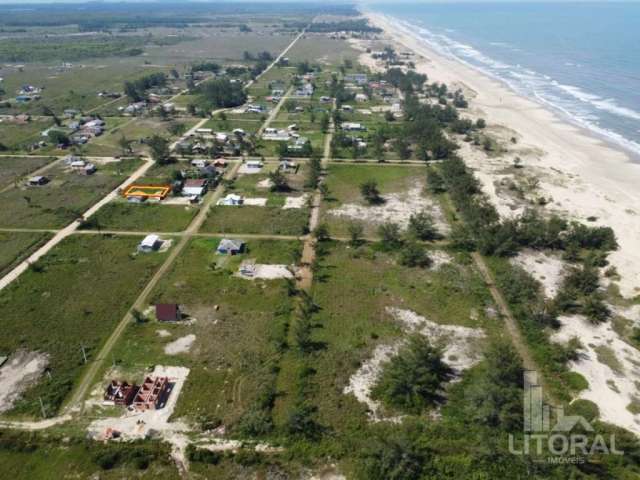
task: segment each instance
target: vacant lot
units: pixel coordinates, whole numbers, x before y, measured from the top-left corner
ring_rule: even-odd
[[[290,209],[284,210],[280,207],[242,206],[215,206],[210,211],[201,231],[213,233],[234,233],[286,235],[302,235],[306,232],[308,221],[309,212],[308,208],[298,209]]]
[[[93,217],[87,228],[93,229],[135,231],[178,232],[185,229],[198,211],[198,207],[190,206],[151,204],[130,204],[123,201],[115,201],[103,206]]]
[[[51,377],[43,379],[25,394],[25,398],[16,404],[14,414],[35,415],[41,413],[37,397],[41,397],[49,415],[54,414],[73,386],[82,368],[82,346],[90,360],[95,355],[100,346],[122,318],[137,295],[166,254],[134,255],[140,237],[117,238],[90,235],[69,237],[8,287],[0,292],[0,307],[3,311],[3,334],[0,338],[0,351],[11,352],[19,348],[49,353]]]
[[[5,207],[0,210],[0,226],[5,227],[59,228],[79,217],[86,209],[120,184],[140,163],[136,160],[123,161],[101,165],[95,175],[85,176],[71,171],[65,166],[61,164],[54,167],[47,174],[51,181],[47,185],[37,186],[22,186],[0,193],[0,203]]]
[[[27,256],[50,237],[50,234],[38,232],[0,232],[0,275],[2,275]]]
[[[0,157],[0,190],[7,187],[17,180],[42,167],[55,159],[52,157]]]
[[[304,358],[292,351],[283,362],[278,381],[278,396],[274,416],[277,423],[285,421],[302,382],[306,396],[318,410],[318,419],[322,426],[333,432],[336,438],[366,438],[366,407],[350,395],[345,395],[343,391],[350,378],[370,356],[377,345],[391,344],[403,334],[403,328],[387,311],[388,306],[410,310],[435,323],[493,329],[492,320],[485,315],[484,309],[489,303],[489,297],[481,279],[472,268],[464,266],[463,258],[451,258],[452,262],[432,269],[413,269],[398,265],[396,255],[382,252],[370,246],[364,246],[354,249],[345,244],[325,243],[320,246],[320,267],[314,277],[313,300],[319,307],[314,317],[312,338],[316,349]],[[304,381],[297,375],[306,368],[312,368],[312,375]]]
[[[329,192],[323,205],[323,221],[327,222],[331,233],[337,235],[346,235],[349,223],[356,222],[364,223],[366,233],[370,234],[374,233],[381,217],[363,215],[350,217],[346,215],[335,215],[339,208],[342,210],[349,207],[367,207],[367,203],[361,195],[360,187],[364,182],[375,181],[382,196],[393,194],[401,195],[423,188],[426,176],[423,168],[410,166],[360,165],[345,165],[333,164],[329,166],[326,184]],[[386,205],[382,204],[376,208],[384,209]],[[399,221],[399,219],[390,218],[389,221]],[[411,208],[408,203],[405,208]],[[417,193],[421,195],[421,190]]]
[[[308,61],[312,64],[318,63],[322,66],[331,65],[340,65],[346,60],[356,61],[359,53],[351,47],[348,43],[342,40],[328,38],[326,35],[316,34],[307,34],[287,53],[291,63]]]
[[[0,144],[4,145],[9,151],[19,151],[27,146],[45,139],[40,133],[53,125],[53,120],[45,119],[37,119],[25,124],[19,124],[7,122],[0,123]]]

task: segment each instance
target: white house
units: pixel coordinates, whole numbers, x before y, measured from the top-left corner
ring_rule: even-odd
[[[218,199],[217,205],[226,206],[233,206],[242,205],[244,201],[243,197],[239,195],[235,194],[229,194],[223,198],[219,200]]]
[[[359,131],[366,130],[366,129],[362,124],[358,123],[349,122],[345,122],[341,124],[341,128],[344,130],[349,131]]]
[[[138,251],[145,253],[151,252],[157,250],[161,246],[162,242],[159,236],[154,234],[150,234],[143,239],[138,246]]]

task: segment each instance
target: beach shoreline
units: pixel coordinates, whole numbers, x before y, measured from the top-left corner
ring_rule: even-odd
[[[608,258],[621,277],[616,283],[622,295],[627,298],[640,295],[640,250],[636,246],[640,237],[640,164],[633,161],[630,153],[605,141],[586,129],[570,123],[555,112],[537,102],[519,95],[503,83],[457,60],[444,57],[393,18],[367,10],[364,14],[372,24],[381,28],[386,39],[415,54],[414,61],[416,71],[427,74],[430,81],[442,82],[453,88],[462,88],[469,101],[469,107],[465,115],[471,118],[485,118],[489,126],[507,136],[517,139],[517,147],[509,148],[503,156],[489,158],[476,149],[464,145],[460,153],[482,182],[484,190],[496,206],[502,217],[522,213],[523,208],[517,208],[499,192],[500,173],[513,164],[515,157],[519,158],[524,169],[535,174],[539,194],[551,200],[546,208],[577,220],[595,225],[610,226],[615,231],[620,247]],[[375,62],[370,55],[363,54],[360,61],[375,69]]]

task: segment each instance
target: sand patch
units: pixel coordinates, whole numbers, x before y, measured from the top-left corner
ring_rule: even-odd
[[[524,250],[511,260],[513,264],[521,267],[542,284],[545,296],[550,299],[555,297],[562,282],[565,265],[558,255],[554,255],[539,251],[533,250]]]
[[[601,420],[626,428],[636,434],[640,434],[640,415],[631,413],[626,407],[635,399],[640,398],[640,392],[637,386],[640,385],[640,352],[622,340],[609,323],[593,325],[582,316],[560,316],[561,329],[551,337],[554,342],[565,343],[576,336],[584,347],[580,352],[580,360],[568,363],[570,368],[584,376],[589,384],[589,388],[580,392],[579,397],[593,402],[599,406]]]
[[[432,261],[431,269],[437,270],[441,268],[445,265],[453,263],[453,257],[445,251],[439,250],[428,251],[429,256]]]
[[[294,197],[293,196],[289,196],[285,198],[285,203],[282,209],[298,209],[303,208],[307,205],[308,197],[307,193],[302,195]]]
[[[35,383],[42,374],[48,362],[48,355],[37,352],[31,352],[20,350],[11,355],[0,369],[0,413],[10,410],[23,392],[31,385]]]
[[[427,336],[436,343],[445,345],[444,354],[444,361],[454,369],[458,374],[463,370],[471,367],[481,359],[481,353],[479,349],[477,340],[484,338],[485,334],[482,330],[452,325],[441,325],[430,321],[412,311],[396,308],[387,308],[387,312],[403,325],[406,334],[418,333]],[[368,406],[370,419],[374,421],[386,420],[398,421],[400,417],[385,418],[380,415],[381,403],[371,398],[371,391],[377,382],[385,363],[393,357],[404,344],[404,339],[389,345],[379,345],[375,348],[371,358],[364,362],[358,370],[350,377],[348,385],[344,388],[343,393],[352,394],[362,403]]]
[[[273,183],[270,178],[267,178],[258,182],[257,181],[256,187],[259,188],[270,189],[272,186],[273,188]]]
[[[385,202],[379,205],[345,204],[335,209],[329,210],[329,214],[367,222],[378,225],[390,222],[396,223],[403,229],[407,228],[411,215],[424,211],[432,215],[438,231],[442,234],[449,234],[450,228],[439,205],[422,195],[422,186],[416,185],[402,193],[393,193],[383,196]]]
[[[248,174],[256,174],[261,173],[263,169],[262,168],[258,168],[250,167],[245,164],[244,164],[239,167],[238,173],[241,174],[247,175]]]
[[[245,205],[258,206],[266,206],[268,199],[266,198],[244,198],[243,204]]]
[[[291,267],[287,265],[277,264],[257,264],[248,262],[241,265],[236,275],[242,278],[251,280],[256,279],[270,279],[293,278],[294,274]]]
[[[171,336],[171,334],[169,331],[165,330],[156,330],[156,332],[161,338],[165,338]]]
[[[196,335],[192,334],[189,334],[174,341],[165,345],[164,350],[165,354],[170,355],[174,355],[189,352],[192,346],[196,339]]]

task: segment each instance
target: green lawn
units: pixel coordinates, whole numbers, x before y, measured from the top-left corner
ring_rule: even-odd
[[[25,393],[25,397],[16,404],[13,413],[33,416],[41,414],[37,397],[41,397],[49,414],[53,415],[75,383],[83,368],[81,346],[85,347],[89,360],[94,357],[101,345],[121,320],[139,292],[165,257],[164,253],[134,255],[140,237],[112,237],[80,235],[69,237],[27,271],[15,282],[0,292],[0,306],[3,311],[3,334],[0,338],[0,351],[9,353],[18,349],[37,350],[48,353],[51,378],[42,379]]]
[[[115,230],[147,231],[168,232],[177,232],[185,229],[198,211],[197,207],[189,206],[154,204],[130,204],[119,200],[110,203],[101,208],[93,217],[88,227],[92,229]]]
[[[4,122],[0,124],[0,143],[11,151],[21,151],[27,146],[47,139],[41,136],[41,132],[53,125],[53,120],[43,119],[38,119],[25,124],[19,124]]]

